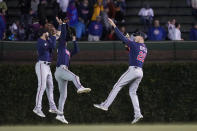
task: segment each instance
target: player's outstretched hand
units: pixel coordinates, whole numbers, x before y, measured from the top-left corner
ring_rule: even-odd
[[[57,17],[56,18],[56,19],[59,25],[62,25],[63,23],[63,21]]]
[[[113,25],[114,29],[116,26],[113,20],[109,18],[108,19],[108,20],[112,27]]]

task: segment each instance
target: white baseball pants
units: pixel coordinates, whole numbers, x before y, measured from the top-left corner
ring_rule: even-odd
[[[49,103],[50,109],[57,109],[54,101],[53,90],[54,90],[53,81],[52,72],[51,74],[50,66],[46,64],[44,64],[44,61],[40,61],[36,63],[35,69],[38,80],[38,86],[36,98],[36,104],[35,108],[40,109],[41,111],[42,107],[42,99],[45,89],[46,91]]]
[[[63,65],[60,65],[62,66],[56,68],[55,75],[56,81],[57,79],[60,95],[58,109],[59,111],[63,112],[64,108],[64,106],[67,96],[67,87],[68,81],[72,81],[76,88],[78,89],[82,87],[81,83],[80,82],[79,77],[73,73],[69,70],[68,70],[67,66]]]
[[[134,117],[140,116],[141,114],[139,103],[138,97],[136,93],[137,90],[140,82],[143,76],[143,72],[141,68],[132,66],[130,66],[126,72],[122,75],[114,86],[110,93],[108,97],[102,104],[103,106],[108,108],[112,103],[116,97],[118,93],[123,87],[124,86],[130,83],[131,83],[130,85],[129,92],[131,100],[133,105],[134,111],[135,116]]]

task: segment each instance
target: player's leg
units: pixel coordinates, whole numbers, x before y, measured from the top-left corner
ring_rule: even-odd
[[[129,68],[119,79],[115,85],[114,84],[113,88],[105,101],[99,105],[95,104],[94,106],[96,107],[104,110],[107,111],[109,106],[110,106],[116,97],[118,93],[122,88],[125,84],[126,85],[133,80],[134,77],[132,72],[132,68]]]
[[[87,93],[91,91],[91,89],[89,88],[84,88],[81,84],[78,76],[73,73],[69,70],[67,69],[57,68],[57,71],[60,75],[61,73],[61,78],[68,81],[72,81],[77,89],[77,93]]]
[[[141,81],[142,77],[143,77],[143,73],[142,70],[139,70],[137,74],[136,78],[131,84],[129,90],[130,97],[133,105],[134,111],[134,119],[132,123],[134,124],[135,123],[141,119],[142,118],[144,117],[142,116],[139,104],[139,102],[137,94],[137,90]]]
[[[58,84],[60,95],[59,101],[58,108],[59,111],[63,112],[64,108],[64,105],[66,101],[67,97],[67,87],[68,81],[63,80],[59,79],[57,80],[58,82]]]
[[[67,96],[67,87],[68,81],[66,81],[60,78],[62,77],[56,72],[55,73],[55,77],[58,83],[59,90],[60,94],[58,108],[59,111],[63,113],[61,114],[57,115],[56,118],[58,120],[64,123],[68,124],[68,122],[64,117],[63,112],[64,110],[64,106]]]
[[[42,64],[38,62],[39,63],[37,63],[35,68],[38,80],[38,85],[36,99],[36,103],[35,107],[33,111],[38,115],[42,117],[46,117],[45,116],[42,111],[42,100],[43,94],[46,88],[47,71],[47,65],[43,64]]]
[[[53,79],[52,74],[50,69],[49,67],[49,72],[47,78],[47,86],[46,91],[49,103],[50,108],[49,111],[50,113],[54,113],[59,114],[60,113],[57,109],[56,105],[54,101],[54,96],[53,92],[54,90]]]

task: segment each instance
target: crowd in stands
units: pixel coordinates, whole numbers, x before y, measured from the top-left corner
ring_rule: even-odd
[[[0,0],[0,40],[20,40],[22,41],[27,40],[31,41],[37,39],[37,32],[42,28],[46,28],[46,25],[51,24],[56,28],[58,28],[58,24],[56,20],[56,16],[61,18],[68,17],[69,21],[68,24],[76,30],[76,36],[78,40],[98,41],[103,40],[117,40],[117,38],[112,27],[108,22],[108,18],[112,19],[120,26],[120,30],[126,35],[125,22],[126,8],[126,4],[125,0],[29,0],[18,0],[18,7],[20,7],[20,19],[16,19],[10,25],[6,24],[6,18],[7,6],[5,1]],[[174,18],[168,22],[166,27],[162,27],[159,20],[154,19],[154,10],[150,7],[148,3],[145,3],[138,13],[140,19],[143,26],[143,30],[147,35],[147,39],[155,41],[166,40],[183,40],[181,36],[181,26]],[[190,32],[190,40],[197,40],[197,23],[194,23],[193,27]],[[187,0],[188,6],[191,6],[193,9],[193,14],[197,16],[197,0]],[[50,14],[49,16],[48,11]]]
[[[176,22],[176,19],[169,20],[165,28],[160,26],[160,21],[156,19],[154,20],[154,11],[149,5],[148,3],[145,3],[141,9],[140,10],[138,14],[140,16],[141,22],[143,25],[143,29],[147,34],[148,41],[149,40],[155,41],[170,40],[184,40],[181,36],[181,24]],[[197,22],[194,22],[193,25],[192,29],[190,31],[190,39],[188,40],[197,40]],[[193,9],[192,13],[197,16],[197,0],[187,0],[188,5],[192,7]],[[153,23],[153,25],[151,24]]]
[[[125,23],[124,17],[126,12],[126,5],[125,0],[33,0],[29,1],[25,0],[18,0],[18,5],[17,5],[20,9],[20,19],[14,20],[11,25],[6,24],[6,19],[5,21],[7,8],[5,1],[0,0],[0,11],[1,15],[0,19],[1,29],[0,35],[1,35],[0,39],[3,40],[29,40],[29,41],[37,39],[37,33],[40,28],[45,28],[47,24],[51,23],[58,29],[58,25],[56,20],[56,16],[61,18],[68,17],[69,21],[68,25],[76,29],[76,36],[78,40],[87,40],[91,41],[108,40],[108,36],[111,32],[112,28],[108,22],[108,17],[111,18],[118,23]]]

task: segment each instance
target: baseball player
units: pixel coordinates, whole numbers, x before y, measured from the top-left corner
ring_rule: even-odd
[[[73,39],[74,49],[71,51],[70,52],[67,48],[67,35],[72,32],[67,33],[68,26],[66,23],[69,21],[65,20],[61,27],[61,34],[59,39],[58,52],[57,67],[55,73],[55,77],[58,83],[60,95],[59,101],[58,110],[62,112],[62,114],[58,114],[56,117],[56,119],[64,123],[68,124],[68,122],[65,118],[63,114],[64,106],[67,96],[67,87],[68,81],[72,81],[77,89],[77,93],[87,93],[91,91],[91,89],[89,88],[84,88],[81,84],[78,76],[71,72],[68,68],[70,60],[70,58],[78,52],[78,46],[76,42],[76,38],[74,35],[72,41]]]
[[[54,89],[53,85],[53,81],[52,74],[50,68],[51,61],[52,57],[53,50],[55,49],[56,45],[56,33],[52,35],[49,35],[49,32],[45,29],[44,28],[40,30],[40,37],[37,42],[38,61],[36,64],[35,69],[38,80],[38,86],[36,98],[36,104],[34,109],[33,110],[34,113],[41,117],[45,117],[45,115],[42,111],[42,100],[43,94],[46,88],[46,91],[49,102],[50,109],[49,110],[50,113],[54,113],[59,114],[60,112],[58,111],[54,101],[53,94],[53,89]]]
[[[105,111],[107,111],[110,105],[111,105],[118,93],[125,85],[130,84],[129,92],[133,106],[134,110],[134,120],[132,121],[132,125],[133,124],[137,122],[141,119],[143,118],[143,117],[140,110],[139,104],[138,97],[136,93],[137,90],[140,82],[141,82],[143,75],[142,67],[147,54],[147,49],[144,43],[144,40],[143,35],[141,32],[137,32],[134,34],[134,40],[132,40],[129,38],[124,36],[119,30],[111,19],[109,19],[109,23],[113,26],[116,34],[123,42],[127,47],[129,51],[129,67],[127,71],[122,75],[114,86],[108,97],[105,101],[100,104],[94,104],[95,107],[101,109]]]

